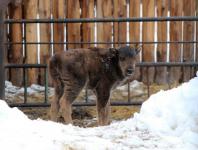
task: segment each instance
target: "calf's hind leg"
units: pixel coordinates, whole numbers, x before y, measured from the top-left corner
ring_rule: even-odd
[[[62,81],[57,81],[59,80],[55,81],[54,82],[55,94],[53,99],[51,103],[50,114],[51,120],[56,122],[58,121],[58,117],[59,107],[60,109],[59,103],[60,99],[63,94],[63,88],[64,88],[62,83],[60,82]]]
[[[76,98],[82,89],[82,87],[76,86],[78,85],[67,87],[69,86],[65,85],[64,92],[63,96],[61,97],[60,104],[60,110],[59,112],[64,119],[65,123],[67,124],[72,123],[72,104],[73,102]]]

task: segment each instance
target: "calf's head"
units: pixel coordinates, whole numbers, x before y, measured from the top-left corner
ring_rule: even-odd
[[[141,48],[141,46],[132,47],[128,46],[124,46],[126,47],[121,47],[117,49],[118,53],[118,60],[119,58],[118,64],[122,72],[122,74],[124,77],[128,77],[134,74],[135,69],[136,57],[139,52],[140,52]]]

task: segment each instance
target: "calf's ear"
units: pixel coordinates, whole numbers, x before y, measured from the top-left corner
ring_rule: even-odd
[[[136,43],[135,48],[136,55],[139,54],[139,53],[142,49],[142,45],[138,44],[137,45]]]

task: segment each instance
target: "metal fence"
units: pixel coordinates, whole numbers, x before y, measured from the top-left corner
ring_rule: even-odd
[[[13,103],[9,105],[12,107],[46,107],[50,106],[49,102],[48,101],[48,92],[47,65],[45,64],[24,64],[20,65],[16,64],[11,64],[5,66],[6,69],[13,68],[22,68],[23,70],[24,95],[24,102],[22,103]],[[17,23],[27,25],[25,24],[38,23],[88,23],[111,22],[151,22],[184,21],[198,21],[198,17],[155,17],[151,18],[95,18],[91,19],[86,18],[76,19],[32,19],[26,20],[28,19],[18,20],[5,20],[4,24],[13,24]],[[29,68],[41,68],[45,70],[45,97],[43,102],[41,103],[28,103],[27,100],[27,75],[26,70]],[[146,76],[147,80],[146,82],[147,86],[147,95],[150,96],[150,86],[148,74],[150,73],[148,71],[150,67],[158,68],[161,67],[167,67],[166,75],[167,83],[170,88],[170,78],[169,74],[171,66],[172,67],[182,67],[183,72],[185,67],[191,67],[190,71],[191,77],[193,77],[198,66],[198,62],[143,62],[141,63],[137,63],[137,67],[144,68],[146,68],[147,72]],[[25,44],[23,45],[32,44],[87,44],[138,44],[136,43],[145,44],[165,44],[172,43],[179,44],[198,43],[198,41],[155,41],[149,42],[145,41],[139,42],[132,41],[128,42],[29,42],[23,41],[25,42],[8,42],[4,43],[7,45],[16,44]],[[126,102],[111,102],[111,105],[116,106],[136,105],[140,105],[143,103],[131,100],[129,84],[128,85],[128,101]],[[77,106],[93,106],[97,104],[90,102],[89,101],[88,96],[86,91],[86,97],[84,102],[80,103],[75,103],[72,105]]]

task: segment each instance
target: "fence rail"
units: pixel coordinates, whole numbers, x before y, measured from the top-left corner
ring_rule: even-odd
[[[5,20],[4,22],[5,24],[24,23],[28,24],[28,23],[32,24],[33,23],[97,23],[114,22],[159,22],[176,21],[198,21],[198,17],[196,16],[172,16],[170,17],[141,17],[125,18],[121,17],[123,18],[81,18],[77,19],[75,18],[71,19],[67,18],[61,19],[62,18],[56,19],[13,19]]]

